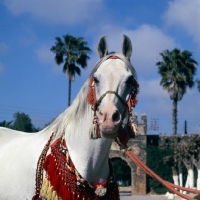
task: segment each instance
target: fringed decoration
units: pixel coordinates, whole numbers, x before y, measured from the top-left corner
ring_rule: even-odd
[[[46,177],[43,182],[42,187],[40,193],[41,196],[46,196],[47,195],[47,191],[50,186],[50,183],[47,179]]]
[[[59,200],[57,193],[53,188],[53,187],[50,182],[46,177],[43,182],[43,183],[40,193],[41,196],[46,198],[48,200]]]
[[[42,200],[42,198],[46,198],[48,200],[76,200],[81,199],[94,200],[98,200],[102,199],[99,194],[101,194],[107,199],[119,200],[119,195],[118,186],[116,182],[113,178],[112,169],[110,169],[111,173],[108,180],[101,186],[105,187],[102,189],[100,185],[96,189],[98,189],[98,195],[95,193],[95,189],[87,183],[76,170],[72,161],[70,158],[65,142],[62,138],[58,138],[51,146],[51,153],[46,158],[43,164],[43,168],[44,168],[46,172],[46,176],[43,182],[39,195],[35,196],[32,200]]]
[[[95,84],[94,77],[91,77],[89,81],[89,88],[87,98],[88,102],[92,107],[93,110],[96,110],[96,105],[97,101],[96,99]]]
[[[51,186],[50,185],[47,191],[47,195],[45,197],[49,200],[53,200],[51,199],[53,191],[53,187]]]
[[[137,102],[138,102],[137,95],[139,92],[139,85],[135,79],[134,78],[132,85],[132,87],[130,95],[128,100],[127,103],[129,110],[129,111],[136,106]]]
[[[129,113],[130,125],[128,126],[130,126],[129,130],[129,134],[130,138],[135,138],[137,135],[137,126],[134,122],[134,120],[132,114],[132,108]]]
[[[53,191],[51,199],[54,200],[59,200],[56,192],[54,191]]]
[[[97,121],[96,111],[94,111],[93,123],[89,131],[90,137],[90,139],[96,139],[101,138],[101,136],[99,128]]]
[[[98,126],[96,113],[97,107],[97,103],[95,89],[95,84],[94,77],[91,77],[89,81],[89,86],[88,97],[87,95],[88,103],[91,105],[93,112],[94,110],[93,123],[89,131],[90,138],[92,139],[96,139],[101,138],[100,131]]]
[[[50,146],[51,143],[54,137],[54,132],[53,132],[48,141],[44,147],[38,160],[36,172],[36,176],[35,191],[35,196],[33,196],[32,200],[42,200],[39,194],[42,186],[43,177],[43,173],[42,166],[46,157],[46,155]]]

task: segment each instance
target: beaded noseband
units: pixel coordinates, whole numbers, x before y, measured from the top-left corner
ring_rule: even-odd
[[[104,97],[108,94],[115,94],[121,102],[123,104],[126,106],[127,104],[126,103],[121,96],[117,95],[119,94],[114,91],[106,91],[99,99],[96,104],[97,104],[97,108],[99,106]]]

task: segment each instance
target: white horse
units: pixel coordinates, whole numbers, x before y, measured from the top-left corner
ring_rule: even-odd
[[[30,200],[35,194],[35,181],[37,169],[37,164],[44,147],[52,134],[54,134],[51,144],[63,135],[66,142],[69,154],[77,171],[80,175],[92,188],[98,183],[104,183],[108,178],[110,174],[110,167],[108,163],[111,144],[113,139],[117,137],[121,129],[128,123],[130,123],[130,115],[128,107],[126,104],[131,97],[131,92],[134,93],[134,89],[132,83],[136,78],[136,73],[130,62],[130,58],[132,51],[132,47],[130,39],[125,34],[122,46],[122,54],[114,53],[108,54],[107,43],[104,35],[100,40],[97,48],[100,59],[97,63],[92,72],[89,79],[85,83],[70,107],[58,116],[49,126],[37,133],[26,133],[5,128],[0,128],[0,199],[5,200]],[[96,194],[102,196],[106,194],[106,189],[102,194]],[[49,154],[51,148],[45,147]],[[88,94],[91,89],[95,94]],[[88,99],[90,95],[94,99]],[[99,139],[91,139],[91,137],[97,138]]]

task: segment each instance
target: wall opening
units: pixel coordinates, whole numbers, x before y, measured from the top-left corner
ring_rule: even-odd
[[[131,185],[131,169],[125,160],[122,159],[118,157],[116,157],[111,159],[111,164],[112,162],[114,176],[120,187],[132,186]]]

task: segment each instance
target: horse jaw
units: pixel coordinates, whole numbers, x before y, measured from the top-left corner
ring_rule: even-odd
[[[104,132],[100,131],[102,137],[109,139],[114,139],[118,134],[118,129],[117,131],[111,134],[112,133],[108,133],[108,134]]]
[[[99,125],[101,136],[105,137],[103,138],[113,139],[118,135],[119,125],[115,125],[114,123],[110,121],[107,121]]]

